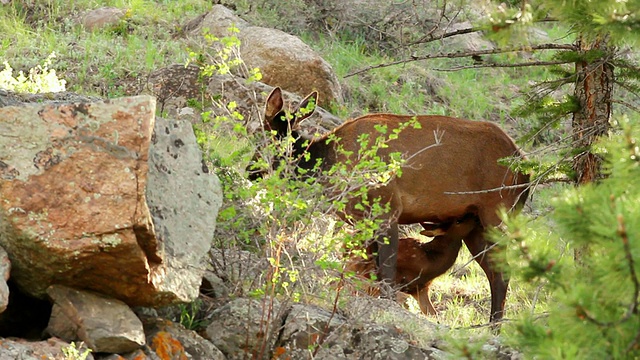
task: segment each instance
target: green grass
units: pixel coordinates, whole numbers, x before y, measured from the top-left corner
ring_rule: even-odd
[[[13,2],[0,8],[0,32],[4,33],[0,46],[0,60],[7,60],[15,70],[23,70],[33,67],[52,52],[57,52],[57,61],[52,65],[67,82],[68,90],[85,94],[100,95],[110,97],[128,95],[125,84],[144,78],[152,71],[174,63],[185,63],[188,58],[188,51],[184,39],[174,36],[187,21],[209,10],[210,6],[206,1],[192,1],[188,2],[136,0],[104,1],[100,2],[84,0],[69,2],[60,0],[51,0],[27,7],[20,2]],[[102,6],[114,6],[128,10],[127,16],[119,24],[90,32],[84,29],[77,23],[84,12]]]

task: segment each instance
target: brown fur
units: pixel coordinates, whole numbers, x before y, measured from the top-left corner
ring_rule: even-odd
[[[380,149],[379,154],[383,161],[388,161],[390,153],[400,152],[407,161],[404,165],[402,176],[394,179],[386,186],[372,189],[368,195],[391,205],[391,211],[387,219],[386,236],[389,242],[379,247],[379,278],[391,283],[395,278],[398,243],[397,224],[424,223],[449,223],[471,212],[477,215],[479,222],[464,238],[465,243],[485,272],[489,281],[492,295],[491,316],[492,321],[502,318],[508,282],[484,253],[492,245],[484,237],[486,228],[497,226],[501,221],[496,211],[501,207],[509,209],[523,206],[527,196],[528,175],[512,172],[507,167],[497,164],[500,158],[523,155],[511,138],[493,123],[460,119],[442,116],[377,114],[372,114],[348,121],[331,132],[338,137],[343,148],[357,154],[359,145],[356,140],[359,135],[365,133],[377,136],[376,125],[387,125],[389,134],[402,123],[416,118],[422,128],[416,129],[410,126],[401,132],[399,139],[389,141],[388,148]],[[299,158],[298,167],[312,169],[318,158],[323,159],[323,170],[337,163],[345,163],[346,157],[336,151],[336,142],[326,143],[327,136],[307,140],[296,132],[300,122],[311,114],[294,115],[287,120],[283,106],[282,94],[280,88],[275,88],[267,99],[264,128],[275,130],[280,138],[285,137],[290,129],[297,140],[294,146],[294,156]],[[347,206],[346,212],[356,218],[364,216],[363,212],[355,209],[355,201]],[[318,94],[314,92],[301,101],[300,108],[304,108],[311,102],[317,102]],[[441,136],[440,144],[436,146],[435,133]],[[311,155],[308,159],[301,156],[305,151]],[[515,188],[505,188],[514,185],[523,185]]]

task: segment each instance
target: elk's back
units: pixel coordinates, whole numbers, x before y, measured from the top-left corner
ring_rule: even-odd
[[[385,187],[372,191],[370,195],[382,197],[384,201],[391,201],[400,214],[398,221],[402,223],[414,223],[426,221],[439,222],[458,217],[472,210],[477,212],[483,225],[497,225],[500,221],[496,213],[500,205],[509,208],[516,204],[524,188],[506,189],[503,187],[525,183],[529,180],[524,174],[515,174],[506,167],[498,164],[498,159],[521,155],[520,151],[511,138],[496,125],[488,122],[466,120],[441,116],[416,116],[420,129],[409,126],[401,131],[398,140],[390,140],[389,147],[378,150],[384,161],[389,161],[389,153],[400,152],[406,161],[402,168],[402,174]],[[357,154],[359,146],[356,140],[359,134],[368,133],[372,137],[381,136],[375,126],[386,125],[388,134],[402,123],[413,120],[411,116],[384,114],[373,114],[351,120],[335,130],[335,134],[344,148]],[[328,162],[345,161],[345,155],[333,153]]]

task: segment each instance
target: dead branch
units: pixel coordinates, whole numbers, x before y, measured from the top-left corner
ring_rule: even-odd
[[[364,68],[348,74],[343,77],[346,78],[366,72],[371,70],[403,64],[416,61],[427,60],[439,58],[459,58],[483,55],[516,52],[531,52],[539,50],[569,50],[573,51],[577,49],[575,45],[569,44],[540,44],[538,45],[532,45],[484,50],[470,51],[461,51],[450,53],[441,53],[419,56],[414,55],[409,58],[370,66]]]
[[[612,100],[612,103],[616,103],[624,106],[636,112],[640,113],[640,108],[632,104],[622,100]]]
[[[419,44],[427,43],[459,35],[467,34],[476,32],[482,30],[478,28],[465,28],[442,34],[434,34],[436,29],[431,29],[429,33],[419,39],[412,42],[406,44],[407,46],[411,46]]]
[[[434,68],[433,70],[446,72],[453,71],[457,71],[469,69],[482,68],[507,68],[520,67],[541,66],[558,65],[572,63],[574,63],[570,61],[532,61],[534,62],[517,63],[513,64],[501,63],[488,63],[478,64],[467,66],[459,66],[446,69],[438,68]]]

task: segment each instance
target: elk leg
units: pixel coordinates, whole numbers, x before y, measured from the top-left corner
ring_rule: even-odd
[[[392,287],[395,281],[397,261],[398,243],[398,227],[397,222],[392,221],[385,235],[378,236],[378,277],[383,282],[382,287],[390,286]],[[388,291],[383,291],[387,297],[393,299],[394,293],[393,289],[385,289]]]
[[[494,262],[489,257],[489,252],[493,252],[496,250],[489,250],[493,244],[485,240],[484,235],[485,229],[481,226],[477,226],[464,240],[464,241],[472,255],[485,273],[490,284],[491,296],[491,305],[490,322],[495,322],[503,318],[504,308],[508,286],[508,280],[504,277],[503,273],[498,271]]]
[[[429,289],[430,283],[419,289],[416,292],[411,294],[416,300],[418,303],[422,313],[426,315],[436,315],[437,313],[430,299],[429,294]]]

